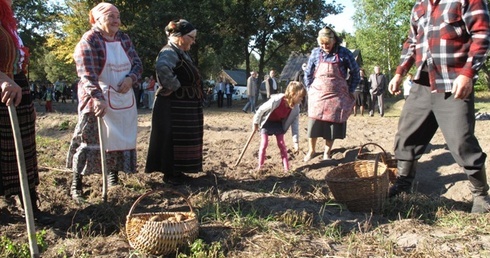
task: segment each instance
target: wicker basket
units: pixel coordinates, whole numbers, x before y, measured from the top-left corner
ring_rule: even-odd
[[[187,199],[181,193],[169,190],[163,190],[150,191],[139,197],[132,206],[127,216],[126,225],[126,232],[129,243],[133,248],[144,254],[157,255],[166,255],[177,251],[177,248],[195,240],[198,234],[199,226],[196,215],[193,211],[192,207]],[[191,210],[188,212],[157,212],[133,214],[133,211],[138,203],[144,198],[157,191],[161,191],[170,192],[182,196]]]
[[[370,153],[362,152],[365,146],[369,145],[373,145],[378,147],[382,152],[381,158],[382,162],[386,164],[388,170],[389,180],[391,183],[395,182],[397,174],[397,160],[392,158],[391,158],[390,154],[385,151],[379,144],[373,143],[366,143],[360,147],[359,151],[357,155],[356,160],[374,160],[376,156],[377,153]]]
[[[339,202],[345,204],[350,211],[357,212],[381,212],[383,204],[388,192],[389,182],[386,164],[379,162],[379,158],[382,154],[378,154],[374,160],[365,160],[350,162],[339,166],[333,169],[327,174],[326,179],[327,184],[335,199]]]
[[[379,144],[373,143],[364,143],[360,148],[357,155],[356,160],[374,160],[377,154],[380,153],[382,154],[381,159],[383,162],[388,159],[390,158],[388,154]],[[366,145],[373,145],[378,147],[378,148],[382,151],[377,153],[369,152],[363,152],[364,147],[368,146]]]

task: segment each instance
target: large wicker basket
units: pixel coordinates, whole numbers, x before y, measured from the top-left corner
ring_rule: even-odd
[[[389,158],[389,154],[385,151],[385,149],[378,144],[376,143],[371,142],[361,145],[357,155],[356,160],[374,160],[377,154],[379,153],[383,154],[381,156],[381,160],[383,161]],[[373,145],[377,147],[382,151],[380,152],[363,152],[364,148],[369,145]]]
[[[365,160],[350,162],[339,166],[333,169],[327,174],[326,179],[327,184],[335,199],[339,202],[345,204],[350,211],[357,212],[379,212],[381,211],[388,192],[389,182],[387,170],[387,166],[383,163],[379,162],[380,153],[375,160]]]
[[[157,255],[166,255],[177,251],[178,248],[194,241],[198,235],[199,225],[196,214],[193,211],[192,207],[187,199],[181,193],[170,190],[166,190],[162,189],[148,192],[139,197],[132,206],[127,216],[126,225],[126,232],[129,243],[135,249],[144,254]],[[191,210],[188,212],[154,212],[133,214],[133,211],[138,203],[144,198],[157,191],[163,191],[173,193],[182,196]]]
[[[378,144],[369,142],[371,143],[369,143],[363,144],[360,148],[357,155],[356,160],[374,160],[376,156],[379,153],[367,152],[363,152],[364,147],[368,145],[373,145],[378,147],[381,151],[381,161],[387,165],[388,172],[390,182],[394,182],[396,180],[397,172],[397,160],[391,157],[391,155],[385,151],[385,149]]]

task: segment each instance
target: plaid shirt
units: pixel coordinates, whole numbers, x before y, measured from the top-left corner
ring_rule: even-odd
[[[304,77],[304,82],[308,90],[313,81],[315,72],[319,64],[320,56],[321,55],[324,61],[335,61],[336,55],[337,54],[340,59],[340,63],[339,67],[343,77],[347,79],[347,73],[349,73],[348,86],[349,84],[349,92],[353,93],[360,81],[360,75],[359,71],[360,69],[351,51],[346,48],[341,46],[337,46],[337,53],[331,53],[328,54],[319,47],[313,49],[309,58],[307,66]]]
[[[414,80],[420,79],[421,71],[428,71],[431,89],[440,92],[451,92],[453,80],[459,75],[464,75],[473,78],[485,62],[489,44],[490,29],[488,8],[485,0],[434,0],[435,4],[431,4],[431,0],[418,0],[413,8],[411,16],[411,26],[408,38],[404,43],[401,58],[401,62],[396,71],[397,74],[405,75],[415,62],[417,69]]]
[[[94,27],[85,33],[75,48],[74,57],[76,65],[77,73],[80,78],[78,86],[79,106],[79,112],[84,113],[93,112],[93,103],[92,98],[103,100],[104,98],[99,83],[98,77],[105,65],[106,49],[105,43],[107,40],[103,37],[98,28]],[[136,84],[143,71],[142,63],[128,35],[120,31],[115,34],[114,41],[120,41],[132,65],[131,71],[127,76],[131,77]]]

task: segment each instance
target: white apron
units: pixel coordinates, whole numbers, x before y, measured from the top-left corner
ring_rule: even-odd
[[[106,113],[103,118],[105,127],[103,132],[106,139],[106,151],[114,151],[131,150],[136,148],[137,128],[137,112],[135,99],[133,89],[124,94],[117,92],[119,85],[124,79],[131,69],[131,63],[120,42],[106,42],[106,63],[99,77],[99,84],[103,92],[107,105]]]

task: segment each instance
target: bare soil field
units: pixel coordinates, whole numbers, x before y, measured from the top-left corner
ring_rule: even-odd
[[[203,241],[196,245],[204,250],[185,248],[167,257],[395,257],[490,257],[489,214],[479,215],[470,214],[471,197],[465,175],[451,156],[440,130],[434,137],[420,163],[414,187],[417,193],[387,201],[381,213],[351,212],[343,205],[336,202],[325,181],[326,174],[334,168],[356,160],[361,145],[375,142],[392,154],[393,141],[403,100],[392,100],[387,102],[389,110],[384,117],[363,115],[352,116],[348,121],[347,139],[335,141],[332,160],[323,161],[320,154],[305,164],[303,158],[307,148],[306,130],[307,118],[303,113],[300,119],[300,154],[289,152],[292,170],[286,174],[283,170],[279,151],[274,136],[270,139],[264,171],[256,172],[259,136],[255,134],[238,167],[234,165],[251,133],[253,113],[242,113],[243,101],[234,102],[233,108],[218,109],[215,105],[204,109],[204,172],[190,175],[192,179],[182,184],[163,183],[163,173],[143,173],[151,124],[151,110],[139,108],[138,145],[138,174],[120,174],[120,185],[110,189],[107,203],[102,202],[102,181],[100,173],[84,177],[84,194],[88,201],[80,205],[72,201],[69,192],[72,174],[65,169],[65,160],[69,144],[77,119],[75,103],[54,103],[55,113],[45,113],[43,103],[36,103],[37,115],[38,152],[41,182],[38,188],[41,210],[49,214],[55,221],[49,225],[36,224],[36,231],[42,235],[41,257],[145,257],[129,246],[125,230],[126,217],[136,199],[148,191],[162,188],[177,191],[186,197],[201,223],[198,238]],[[25,220],[11,199],[0,198],[0,251],[9,254],[5,249],[7,239],[18,245],[27,243]],[[189,210],[189,206],[178,196],[158,191],[139,203],[134,212],[176,210]],[[490,152],[490,120],[477,120],[476,134],[484,151]],[[293,147],[289,130],[285,138],[288,147]],[[379,148],[370,145],[365,152],[380,152]],[[324,142],[319,140],[317,152],[322,153]]]

